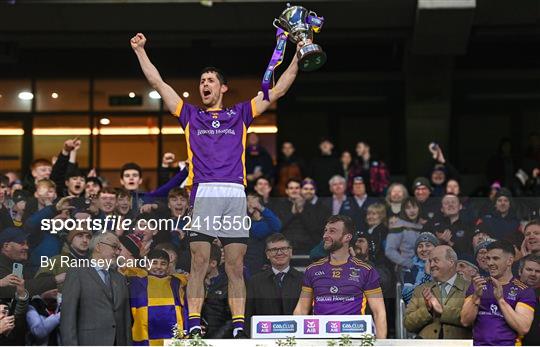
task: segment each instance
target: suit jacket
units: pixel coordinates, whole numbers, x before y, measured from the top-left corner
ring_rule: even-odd
[[[63,288],[63,301],[61,309],[61,318],[60,329],[63,345],[132,345],[131,330],[131,315],[129,301],[129,292],[125,278],[115,270],[110,269],[110,277],[112,289],[112,293],[102,280],[95,268],[91,267],[69,268]]]
[[[247,326],[249,327],[251,322],[251,317],[255,315],[292,315],[298,301],[300,295],[303,277],[302,273],[291,267],[284,277],[281,292],[275,281],[275,276],[271,268],[262,272],[256,274],[249,280],[247,288],[246,307],[245,313]]]
[[[453,286],[449,292],[444,303],[441,300],[441,293],[439,285],[433,281],[427,282],[415,288],[413,295],[406,309],[404,324],[408,331],[416,333],[424,339],[438,339],[442,328],[444,339],[472,339],[472,334],[471,330],[462,326],[460,322],[460,315],[462,307],[464,303],[465,293],[469,286],[469,282],[465,280],[458,274]],[[443,313],[439,316],[428,311],[422,292],[424,288],[431,288],[435,296],[443,306]]]

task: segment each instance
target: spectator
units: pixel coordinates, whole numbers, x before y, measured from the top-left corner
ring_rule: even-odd
[[[459,198],[454,195],[447,194],[442,198],[441,203],[442,207],[441,210],[442,214],[439,214],[428,222],[424,227],[424,230],[429,231],[435,234],[441,244],[446,244],[452,247],[459,255],[464,254],[468,254],[472,255],[473,250],[471,246],[472,236],[472,227],[463,222],[460,218],[460,211],[462,207]]]
[[[408,331],[416,333],[423,339],[471,339],[471,331],[463,326],[460,321],[460,313],[465,297],[465,293],[470,283],[457,273],[457,255],[452,248],[446,245],[442,245],[434,248],[431,252],[429,259],[431,272],[433,280],[425,283],[415,288],[412,298],[406,309],[404,324]]]
[[[310,250],[319,242],[322,233],[320,221],[322,217],[314,205],[306,204],[305,200],[300,193],[300,186],[301,182],[292,178],[288,183],[286,191],[288,198],[280,201],[276,208],[276,214],[282,223],[282,232],[290,241],[297,252],[301,254],[306,254]]]
[[[540,219],[535,219],[530,222],[525,226],[524,231],[524,235],[525,237],[521,249],[523,255],[532,254],[540,255]]]
[[[305,175],[306,170],[304,160],[296,155],[294,145],[288,141],[282,143],[281,154],[278,160],[276,171],[276,178],[277,192],[279,196],[285,196],[286,183],[292,178],[302,179]]]
[[[489,281],[484,277],[476,276],[466,292],[466,298],[461,313],[461,323],[465,326],[473,326],[473,341],[475,345],[496,345],[507,346],[521,343],[522,338],[529,332],[534,316],[534,311],[536,304],[536,299],[533,289],[527,287],[524,283],[513,277],[511,266],[514,260],[515,252],[513,245],[507,241],[499,240],[487,245],[487,260],[489,268]]]
[[[372,267],[350,255],[349,250],[355,227],[350,217],[337,215],[329,218],[325,227],[324,238],[324,249],[330,253],[329,257],[308,266],[304,275],[302,289],[298,303],[294,311],[294,315],[308,315],[313,308],[313,315],[355,315],[364,314],[366,307],[366,300],[372,312],[377,339],[386,339],[387,329],[386,313],[378,274]],[[338,291],[340,295],[335,295]]]
[[[428,172],[432,189],[431,190],[431,196],[436,197],[442,197],[445,193],[446,188],[446,184],[449,179],[457,179],[459,175],[457,171],[445,158],[441,148],[437,143],[431,143],[428,148],[432,155],[432,160],[429,164],[429,168]]]
[[[346,182],[343,177],[338,175],[334,175],[329,181],[329,185],[332,196],[330,206],[332,210],[332,214],[335,215],[339,214],[341,208],[343,204],[346,199]]]
[[[144,274],[131,275],[128,269],[125,274],[128,280],[129,294],[129,301],[133,318],[133,324],[131,331],[134,345],[162,345],[164,339],[169,339],[173,337],[173,328],[176,323],[179,329],[184,331],[187,314],[187,308],[185,304],[185,287],[187,283],[187,276],[178,274],[169,275],[169,265],[170,261],[169,254],[163,250],[154,249],[148,253],[147,258],[150,262],[150,269]]]
[[[35,185],[39,180],[44,179],[48,179],[51,177],[52,169],[52,164],[49,160],[40,158],[33,161],[30,168],[31,170],[31,176],[24,180],[23,189],[28,191],[32,193],[35,191]]]
[[[523,235],[519,232],[520,222],[512,208],[511,195],[510,191],[503,188],[496,194],[495,208],[494,212],[483,216],[480,222],[485,224],[485,228],[489,231],[490,237],[499,240],[506,240],[520,248],[523,241]]]
[[[366,142],[358,142],[356,148],[357,158],[356,156],[355,163],[356,167],[360,170],[365,182],[367,182],[367,190],[369,194],[377,196],[384,196],[385,193],[390,183],[390,174],[386,164],[382,161],[377,159],[376,155],[372,155],[371,148]]]
[[[132,198],[130,192],[123,188],[118,188],[114,191],[116,192],[116,214],[124,217],[125,218],[133,219],[136,215],[136,211],[132,210]],[[97,194],[98,197],[101,191],[101,190]]]
[[[41,267],[36,275],[38,277],[43,274],[51,274],[54,276],[66,273],[68,268],[66,260],[70,261],[74,259],[76,260],[81,259],[89,259],[89,254],[88,254],[90,242],[92,238],[92,232],[86,228],[82,228],[81,230],[74,229],[70,231],[64,244],[60,254],[49,259],[49,262],[54,265],[47,267]],[[62,285],[58,285],[59,292],[62,288]]]
[[[389,218],[393,216],[398,216],[401,211],[403,201],[409,197],[409,195],[406,188],[403,184],[399,183],[392,183],[389,187],[387,191],[385,200],[387,205],[388,214]]]
[[[273,203],[272,202],[270,198],[270,194],[272,190],[272,187],[269,179],[265,177],[260,177],[255,180],[255,181],[253,190],[257,193],[262,196],[264,205],[269,207]]]
[[[247,287],[246,316],[248,323],[253,315],[292,315],[301,292],[302,280],[302,273],[290,266],[293,250],[288,240],[282,234],[276,233],[267,238],[265,250],[266,257],[270,262],[271,268],[254,275],[249,281]]]
[[[362,172],[359,166],[358,168],[356,161],[354,163],[351,153],[348,151],[343,151],[340,158],[340,161],[342,169],[340,175],[346,179],[346,188],[348,193],[352,193],[353,185],[353,179],[356,177],[361,177]]]
[[[46,275],[40,276],[36,278],[32,278],[27,264],[28,256],[28,246],[27,239],[28,235],[21,228],[11,227],[0,232],[0,279],[12,274],[13,268],[13,263],[23,263],[23,278],[25,281],[25,287],[31,296],[35,295],[39,295],[48,290],[57,288],[57,284],[61,284],[66,275],[56,275],[58,276]],[[13,286],[4,286],[0,288],[0,298],[13,298],[16,290]]]
[[[473,277],[477,276],[479,273],[479,269],[475,262],[473,258],[467,255],[463,255],[458,259],[457,266],[457,271],[466,281],[471,282]]]
[[[118,263],[119,270],[122,274],[130,267],[129,265],[135,263],[130,263],[130,261],[140,259],[140,251],[142,244],[139,238],[132,234],[127,236],[123,235],[119,237],[120,244],[120,248],[119,259],[121,256],[124,261]]]
[[[255,133],[250,133],[248,136],[248,145],[246,149],[245,160],[246,171],[248,187],[252,188],[256,179],[262,176],[271,177],[274,175],[273,161],[271,156],[265,148],[259,144],[259,136]]]
[[[427,232],[423,232],[418,237],[415,244],[416,254],[413,258],[413,266],[409,269],[403,269],[402,273],[403,283],[402,296],[404,301],[408,304],[413,294],[414,289],[420,285],[425,283],[431,281],[431,277],[428,260],[433,249],[440,244],[438,240],[433,234]]]
[[[74,196],[79,197],[84,194],[86,186],[86,176],[82,174],[82,172],[77,168],[75,167],[67,171],[66,175],[65,184],[65,190],[61,192],[57,192],[59,196]],[[57,190],[64,188],[62,187],[57,187]]]
[[[265,241],[271,234],[278,233],[281,229],[281,222],[271,209],[265,208],[262,204],[262,197],[256,193],[248,193],[247,200],[248,214],[252,221],[250,232],[250,237],[248,241],[248,245],[244,261],[251,274],[255,274],[263,269],[264,260],[261,254],[263,254],[266,246]]]
[[[309,176],[313,178],[315,182],[329,182],[329,179],[341,172],[341,166],[338,158],[333,155],[334,144],[328,139],[324,138],[319,142],[320,155],[312,160],[310,172]],[[330,189],[323,184],[321,184],[319,188],[319,196],[323,197],[327,197],[331,195]]]
[[[212,243],[211,248],[209,265],[205,279],[205,297],[201,317],[206,326],[204,338],[228,338],[232,337],[233,327],[233,322],[231,318],[231,312],[228,303],[228,278],[222,263],[222,249],[217,245]]]
[[[481,243],[489,239],[491,239],[489,235],[489,233],[486,229],[484,224],[479,224],[474,228],[472,240],[472,244],[473,250]]]
[[[47,345],[54,346],[61,345],[60,335],[59,331],[60,319],[58,292],[56,289],[45,292],[40,296],[34,296],[31,300],[26,313],[26,320],[28,328],[28,344],[33,345]]]
[[[366,220],[367,208],[378,201],[376,199],[368,197],[366,190],[366,186],[362,176],[356,176],[352,182],[352,196],[346,198],[341,207],[340,214],[350,216],[358,229],[364,229],[367,225]]]
[[[113,268],[108,268],[104,263],[116,261],[120,251],[119,240],[112,232],[98,233],[93,238],[90,246],[91,258],[95,261],[95,266],[71,268],[67,274],[63,289],[63,299],[60,328],[63,345],[131,345],[131,315],[129,303],[129,292],[125,278]]]
[[[400,218],[393,217],[390,222],[388,234],[386,240],[385,254],[387,258],[397,265],[407,269],[411,269],[413,265],[413,258],[416,252],[416,242],[423,226],[419,222],[420,208],[415,198],[406,198],[402,203]]]
[[[92,199],[96,198],[103,187],[102,180],[97,177],[86,177],[85,192],[85,198]]]
[[[0,174],[0,208],[7,208],[7,204],[10,197],[10,192],[9,179],[7,176]]]
[[[540,299],[540,256],[532,254],[530,254],[520,260],[520,264],[519,273],[521,282],[522,282],[534,289],[537,300],[537,307]],[[529,332],[523,339],[523,345],[527,346],[536,345],[536,346],[540,345],[540,310],[536,309],[535,312],[534,319]]]
[[[440,211],[440,204],[439,200],[431,197],[431,192],[432,188],[430,182],[424,177],[419,177],[414,180],[412,189],[415,197],[419,204],[421,208],[421,218],[426,221],[428,221],[436,216]]]
[[[449,179],[446,184],[446,187],[444,195],[448,194],[457,196],[459,198],[462,207],[460,211],[460,219],[467,224],[471,225],[476,221],[477,217],[477,211],[474,210],[471,201],[468,197],[462,195],[460,184],[458,180],[454,179]]]
[[[371,204],[367,209],[366,220],[367,228],[364,229],[369,242],[371,252],[376,259],[386,259],[384,255],[386,240],[388,234],[386,206],[380,203]]]
[[[25,280],[14,275],[8,275],[0,280],[0,286],[8,286],[15,287],[14,296],[7,301],[5,297],[0,299],[0,345],[25,345],[25,340],[26,326],[25,317],[29,300],[29,294],[25,287]],[[10,310],[7,307],[14,307],[13,314],[9,315]]]
[[[478,264],[479,270],[479,274],[483,276],[489,274],[489,269],[486,256],[487,256],[487,246],[494,241],[496,240],[490,238],[480,243],[475,247],[474,252],[474,256],[477,266]]]

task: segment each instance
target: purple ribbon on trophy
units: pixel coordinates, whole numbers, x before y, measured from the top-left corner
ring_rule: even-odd
[[[286,46],[288,33],[286,33],[282,28],[277,28],[276,35],[277,41],[272,57],[264,74],[262,82],[263,99],[269,101],[269,92],[271,81],[273,81],[273,73],[276,67],[282,63]]]
[[[298,61],[299,69],[303,71],[314,71],[323,66],[327,59],[326,55],[319,45],[307,42],[313,38],[313,33],[319,33],[324,23],[324,18],[318,16],[314,11],[309,11],[303,7],[299,6],[291,6],[287,3],[287,7],[282,13],[279,18],[274,19],[273,25],[277,28],[276,36],[277,42],[272,57],[264,74],[262,82],[263,100],[270,101],[269,95],[270,85],[273,81],[273,75],[275,68],[281,64],[283,60],[287,40],[290,39],[292,43],[296,44],[303,42],[304,44],[296,54]]]

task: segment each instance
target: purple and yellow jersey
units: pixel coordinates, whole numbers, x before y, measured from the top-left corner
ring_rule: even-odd
[[[185,323],[187,321],[188,311],[185,294],[185,287],[187,284],[187,276],[182,274],[174,274],[170,276],[160,277],[149,275],[143,270],[135,271],[129,268],[124,274],[128,281],[128,286],[130,294],[130,306],[133,319],[132,332],[133,346],[163,346],[163,340],[173,338],[173,325],[178,324],[179,330],[186,330]]]
[[[492,283],[488,282],[481,298],[477,316],[473,326],[473,337],[474,345],[494,345],[509,346],[513,345],[520,346],[522,337],[518,335],[507,323],[499,306],[494,296]],[[517,279],[512,278],[510,282],[502,286],[503,288],[503,298],[514,310],[518,305],[534,311],[536,303],[536,297],[533,289],[528,287],[522,282]],[[474,292],[474,285],[471,283],[466,293],[467,300]]]
[[[186,139],[189,165],[189,171],[186,185],[190,186],[194,184],[215,182],[224,183],[236,183],[246,185],[245,156],[247,130],[257,114],[254,100],[237,104],[230,108],[210,110],[205,110],[190,104],[180,101],[174,114],[178,119],[184,130]]]
[[[365,314],[367,299],[370,296],[382,296],[378,272],[368,264],[351,256],[347,262],[341,265],[331,265],[328,257],[308,266],[304,275],[302,290],[313,294],[313,315],[358,315]]]

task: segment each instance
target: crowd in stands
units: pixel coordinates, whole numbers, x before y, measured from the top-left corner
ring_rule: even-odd
[[[247,206],[250,219],[250,236],[243,266],[247,284],[246,325],[252,315],[293,314],[302,290],[305,264],[295,263],[303,255],[312,263],[329,256],[323,235],[330,216],[349,216],[355,227],[349,255],[376,271],[384,299],[389,338],[396,335],[396,299],[405,301],[404,324],[409,337],[474,339],[478,344],[540,344],[540,309],[534,310],[540,295],[540,136],[533,133],[521,159],[513,156],[509,140],[502,140],[499,152],[488,161],[487,185],[480,200],[463,194],[459,172],[445,157],[440,145],[429,144],[425,154],[429,169],[411,182],[394,182],[388,164],[373,155],[369,144],[359,141],[354,152],[344,151],[338,156],[330,139],[320,140],[320,155],[309,162],[296,153],[293,142],[283,142],[277,164],[260,144],[256,134],[250,134],[246,150]],[[188,316],[185,287],[189,279],[191,257],[189,249],[190,187],[183,187],[190,162],[176,162],[173,153],[165,153],[159,172],[159,187],[149,192],[142,192],[143,170],[135,163],[125,163],[118,173],[118,182],[107,182],[93,170],[84,173],[77,163],[80,139],[66,139],[56,158],[34,160],[28,172],[3,172],[0,176],[0,343],[18,345],[140,345],[159,344],[172,337],[174,327],[184,331]],[[205,338],[231,338],[233,329],[221,243],[217,238],[211,247],[210,263],[206,274],[204,303],[201,316]],[[15,275],[14,264],[22,264],[22,276]],[[116,264],[114,272],[106,270],[109,263]],[[81,228],[69,228],[81,220]],[[81,271],[80,264],[92,264]]]

